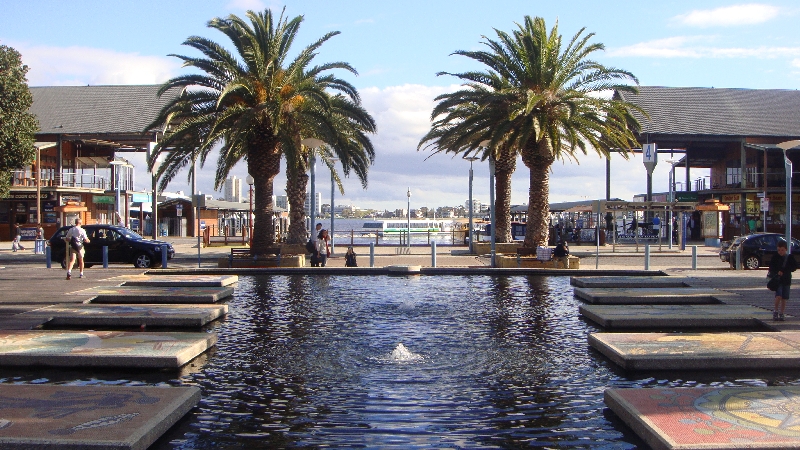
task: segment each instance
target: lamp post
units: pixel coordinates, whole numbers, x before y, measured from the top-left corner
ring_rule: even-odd
[[[469,218],[468,229],[467,233],[469,241],[469,249],[470,253],[474,253],[473,238],[472,232],[473,228],[473,162],[480,158],[476,157],[468,157],[464,156],[463,159],[470,161],[469,180],[469,198],[468,203]]]
[[[410,191],[410,187],[408,187],[407,190],[407,196],[408,200],[407,207],[407,246],[410,250],[411,229],[410,224],[410,199],[411,195]]]
[[[780,142],[777,146],[783,150],[786,175],[786,226],[785,237],[787,244],[787,249],[789,253],[791,253],[792,245],[791,237],[792,217],[792,161],[788,158],[787,151],[796,147],[800,146],[800,140]]]
[[[669,187],[668,185],[669,194],[668,201],[674,203],[675,201],[675,165],[679,163],[680,161],[669,160],[665,162],[670,163],[671,167],[669,174]],[[668,249],[672,249],[673,244],[672,240],[673,232],[673,208],[671,208],[668,215]]]
[[[249,186],[249,213],[248,220],[249,240],[249,244],[252,249],[253,217],[253,190],[254,178],[248,174],[246,178],[246,182]]]
[[[330,209],[330,221],[331,221],[329,237],[330,237],[330,244],[331,254],[333,257],[335,250],[335,240],[334,235],[335,223],[334,200],[335,180],[334,173],[334,169],[335,168],[331,167],[331,186]],[[336,158],[331,158],[332,164],[339,160]]]
[[[309,229],[313,229],[314,225],[316,204],[315,203],[315,154],[314,149],[318,148],[325,144],[325,142],[319,139],[313,138],[306,138],[301,140],[301,144],[311,148],[309,161],[310,169],[310,199],[309,203],[310,207],[309,212],[310,221],[309,222]]]
[[[115,199],[115,215],[121,218],[120,209],[120,199],[119,176],[119,168],[126,163],[124,161],[113,159],[109,164],[113,167],[114,177]]]

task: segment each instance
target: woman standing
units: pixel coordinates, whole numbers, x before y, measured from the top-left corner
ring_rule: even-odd
[[[317,240],[316,247],[318,255],[319,266],[325,267],[327,259],[330,255],[329,242],[329,235],[327,229],[323,229],[319,232]]]

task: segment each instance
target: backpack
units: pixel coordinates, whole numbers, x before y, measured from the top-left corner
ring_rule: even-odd
[[[316,246],[312,239],[309,239],[307,243],[306,244],[306,250],[310,253],[316,253]]]

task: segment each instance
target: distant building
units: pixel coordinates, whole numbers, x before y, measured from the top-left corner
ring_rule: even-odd
[[[314,217],[321,215],[321,193],[316,191],[315,195],[316,199],[315,204],[315,212]],[[311,195],[307,192],[306,194],[305,205],[304,205],[307,217],[311,215],[309,213],[310,209],[310,203]]]
[[[289,211],[289,207],[288,196],[282,195],[278,195],[280,196],[275,196],[274,203],[275,206],[284,210]]]
[[[227,179],[224,185],[224,197],[225,201],[232,202],[242,202],[242,180],[235,176],[231,176],[233,177]]]
[[[473,209],[473,214],[476,214],[480,212],[482,207],[481,201],[476,199],[472,199]],[[469,200],[466,200],[464,204],[468,215],[469,207]]]

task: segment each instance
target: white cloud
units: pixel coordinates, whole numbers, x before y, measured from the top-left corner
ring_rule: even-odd
[[[226,6],[226,9],[230,9],[246,11],[248,10],[259,11],[263,11],[266,7],[265,1],[257,0],[230,0]]]
[[[752,3],[702,10],[694,10],[686,14],[675,16],[673,20],[685,25],[706,28],[704,27],[727,26],[748,25],[764,23],[778,16],[780,9],[777,7],[765,4]]]
[[[609,50],[608,56],[627,57],[681,58],[759,58],[766,59],[775,58],[796,57],[800,56],[800,47],[775,47],[763,46],[744,48],[746,47],[716,47],[708,45],[717,39],[713,36],[677,36],[667,38],[652,40]]]
[[[155,84],[162,83],[177,73],[181,63],[174,58],[117,52],[103,49],[75,46],[68,47],[34,46],[14,42],[11,46],[17,49],[22,55],[23,62],[29,66],[28,79],[30,85],[89,85],[136,84]]]

